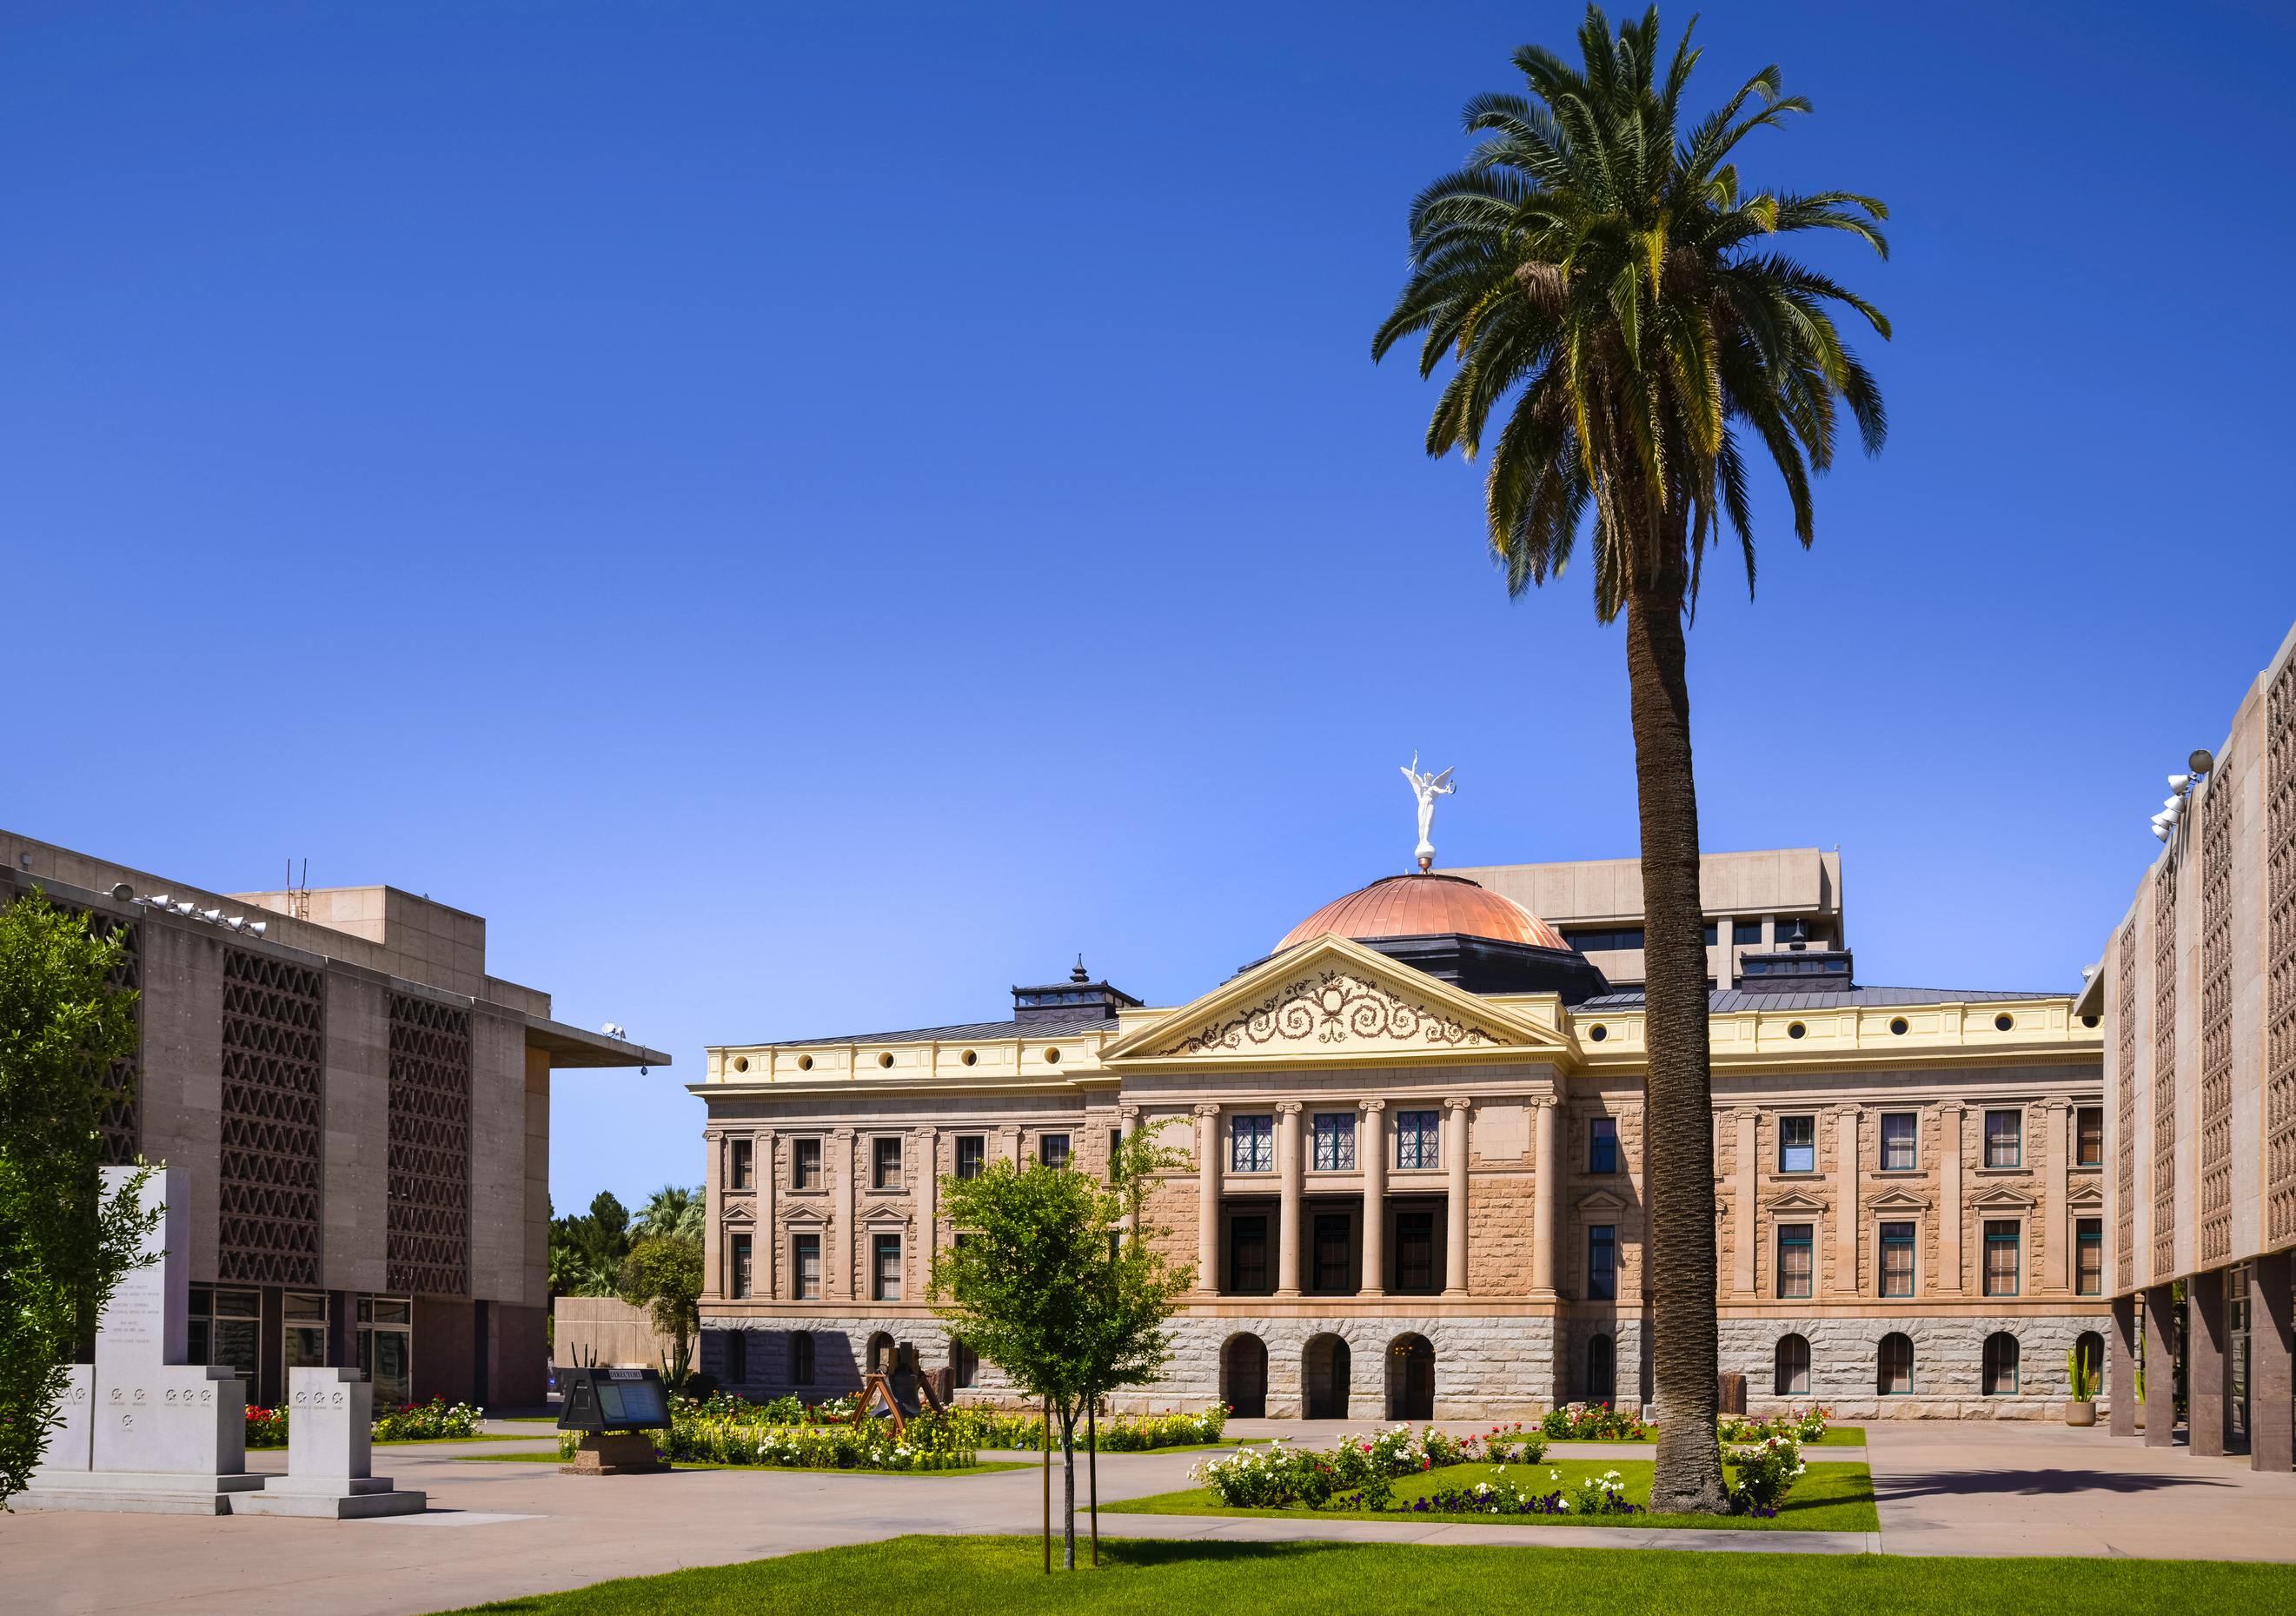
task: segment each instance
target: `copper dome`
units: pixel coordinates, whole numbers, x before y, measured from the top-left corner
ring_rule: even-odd
[[[1325,905],[1298,924],[1276,946],[1276,953],[1329,931],[1354,939],[1456,934],[1566,951],[1571,947],[1554,928],[1519,904],[1463,877],[1425,874],[1388,877]]]

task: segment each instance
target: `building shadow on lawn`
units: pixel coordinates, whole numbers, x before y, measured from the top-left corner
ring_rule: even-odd
[[[2092,1491],[2134,1494],[2195,1487],[2232,1488],[2235,1482],[2199,1475],[2183,1477],[2085,1470],[2022,1469],[1969,1472],[1943,1472],[1874,1479],[1874,1496],[1877,1503],[1900,1502],[1925,1497],[1980,1495],[2061,1496]]]

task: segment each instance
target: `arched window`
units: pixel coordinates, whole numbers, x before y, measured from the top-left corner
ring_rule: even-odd
[[[2082,1333],[2077,1339],[2073,1356],[2083,1373],[2092,1400],[2102,1383],[2102,1374],[2104,1349],[2103,1336],[2094,1331]]]
[[[798,1386],[811,1386],[816,1382],[815,1341],[810,1332],[794,1332],[790,1338],[790,1383]]]
[[[2013,1396],[2018,1392],[2019,1358],[2019,1342],[2013,1334],[2003,1332],[1988,1335],[1983,1349],[1982,1394],[1988,1396]]]
[[[1890,1333],[1882,1339],[1877,1358],[1877,1393],[1881,1395],[1909,1394],[1913,1390],[1913,1343],[1908,1336],[1900,1333]]]
[[[1809,1394],[1810,1362],[1808,1342],[1800,1334],[1794,1333],[1783,1336],[1777,1343],[1775,1353],[1774,1393],[1779,1396],[1806,1396]]]
[[[1586,1380],[1587,1401],[1609,1406],[1615,1396],[1615,1355],[1613,1340],[1609,1334],[1596,1334],[1588,1341]]]
[[[953,1388],[968,1389],[973,1387],[977,1382],[978,1362],[976,1353],[960,1340],[952,1339],[950,1345],[950,1363]]]
[[[747,1357],[748,1335],[746,1330],[736,1329],[725,1332],[723,1336],[725,1380],[728,1385],[745,1385],[749,1380]]]
[[[867,1373],[890,1374],[894,1372],[897,1349],[894,1339],[889,1333],[878,1332],[870,1338],[866,1356]]]
[[[1267,1368],[1267,1355],[1265,1344],[1258,1336],[1247,1333],[1236,1336],[1229,1341],[1223,1354],[1223,1399],[1237,1418],[1266,1418]]]

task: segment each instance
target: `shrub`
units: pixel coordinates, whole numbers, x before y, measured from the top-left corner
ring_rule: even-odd
[[[1226,1457],[1206,1459],[1191,1469],[1190,1479],[1212,1489],[1227,1507],[1283,1507],[1296,1502],[1319,1509],[1344,1489],[1355,1489],[1342,1503],[1352,1508],[1383,1509],[1391,1497],[1393,1478],[1488,1459],[1505,1464],[1525,1454],[1533,1463],[1545,1450],[1538,1438],[1522,1436],[1520,1426],[1496,1427],[1484,1437],[1454,1438],[1430,1427],[1415,1438],[1407,1425],[1398,1425],[1371,1436],[1343,1435],[1330,1450],[1296,1450],[1281,1442]]]
[[[289,1415],[285,1408],[267,1409],[250,1406],[246,1410],[246,1446],[250,1448],[275,1448],[287,1446],[289,1440]]]
[[[1643,1440],[1655,1435],[1655,1427],[1646,1424],[1637,1414],[1621,1412],[1599,1404],[1572,1404],[1550,1411],[1541,1421],[1543,1433],[1553,1440]]]
[[[1806,1471],[1794,1440],[1787,1436],[1772,1433],[1754,1447],[1734,1448],[1724,1456],[1737,1472],[1731,1490],[1733,1512],[1768,1518],[1775,1515],[1792,1486]]]
[[[1505,1479],[1503,1467],[1491,1480],[1469,1488],[1439,1488],[1412,1501],[1407,1513],[1564,1515],[1631,1514],[1647,1513],[1644,1507],[1626,1501],[1623,1482],[1615,1470],[1601,1477],[1589,1477],[1568,1493],[1558,1488],[1542,1495]],[[1390,1506],[1383,1501],[1379,1504],[1361,1503],[1359,1508],[1384,1509]],[[1549,1481],[1560,1481],[1560,1472],[1550,1470]]]
[[[481,1408],[469,1404],[449,1404],[441,1397],[435,1397],[427,1405],[405,1405],[376,1414],[371,1437],[376,1442],[467,1438],[477,1435],[483,1416]]]
[[[1722,1415],[1718,1423],[1718,1435],[1723,1442],[1759,1442],[1772,1435],[1790,1438],[1801,1444],[1820,1441],[1828,1431],[1833,1411],[1815,1405],[1799,1413],[1790,1407],[1767,1420],[1741,1416]]]

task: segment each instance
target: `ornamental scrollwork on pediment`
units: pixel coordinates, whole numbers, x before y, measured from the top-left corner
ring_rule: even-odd
[[[1509,1041],[1482,1028],[1414,1004],[1376,984],[1334,970],[1292,981],[1255,1005],[1223,1022],[1207,1023],[1200,1033],[1160,1052],[1168,1055],[1207,1054],[1220,1051],[1246,1052],[1256,1046],[1307,1044],[1337,1046],[1355,1042],[1421,1045],[1459,1049],[1503,1046]]]

